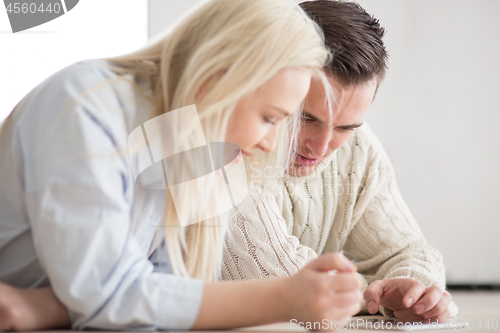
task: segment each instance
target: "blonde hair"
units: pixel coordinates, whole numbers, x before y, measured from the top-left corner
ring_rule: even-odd
[[[174,24],[151,40],[144,48],[129,54],[106,59],[110,64],[110,69],[120,75],[131,74],[134,78],[134,87],[138,89],[136,83],[147,82],[153,94],[147,97],[153,105],[152,118],[195,103],[207,142],[224,141],[228,121],[238,101],[255,90],[284,68],[302,68],[310,71],[312,75],[321,79],[327,92],[331,89],[322,69],[331,57],[325,47],[320,29],[298,6],[288,0],[209,0],[194,8]],[[165,225],[166,244],[174,274],[199,278],[209,282],[218,279],[222,258],[222,248],[227,218],[222,215],[185,227],[180,227],[172,198],[167,190],[164,221]],[[288,165],[299,124],[299,115],[297,111],[287,123],[280,127],[278,147],[274,153],[261,160],[263,165]],[[184,128],[176,134],[178,141],[171,144],[181,145],[190,140],[193,128]],[[205,94],[200,101],[197,94],[203,86]]]

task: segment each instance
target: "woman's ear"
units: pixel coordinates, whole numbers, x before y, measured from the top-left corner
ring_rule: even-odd
[[[202,100],[210,90],[217,81],[219,80],[223,73],[217,73],[212,75],[207,79],[206,79],[198,90],[195,95],[195,101],[197,102]]]
[[[211,77],[207,79],[206,79],[198,90],[194,96],[195,102],[199,102],[200,101],[204,98],[207,93],[208,85],[211,79]]]

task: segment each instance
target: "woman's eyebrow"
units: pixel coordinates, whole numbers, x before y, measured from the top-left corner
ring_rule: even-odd
[[[293,114],[279,107],[271,105],[267,105],[267,106],[276,110],[282,113],[286,116],[290,116]]]

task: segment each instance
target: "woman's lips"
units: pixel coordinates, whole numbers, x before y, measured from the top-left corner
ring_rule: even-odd
[[[319,159],[311,159],[303,156],[297,153],[296,154],[296,161],[301,165],[306,166],[310,166],[315,164],[318,160]]]

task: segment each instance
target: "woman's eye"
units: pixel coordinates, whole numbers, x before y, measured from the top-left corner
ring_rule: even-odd
[[[265,122],[269,123],[273,125],[277,122],[275,120],[270,118],[264,117]]]
[[[301,119],[303,122],[309,122],[313,121],[313,119],[308,117],[302,116]]]

